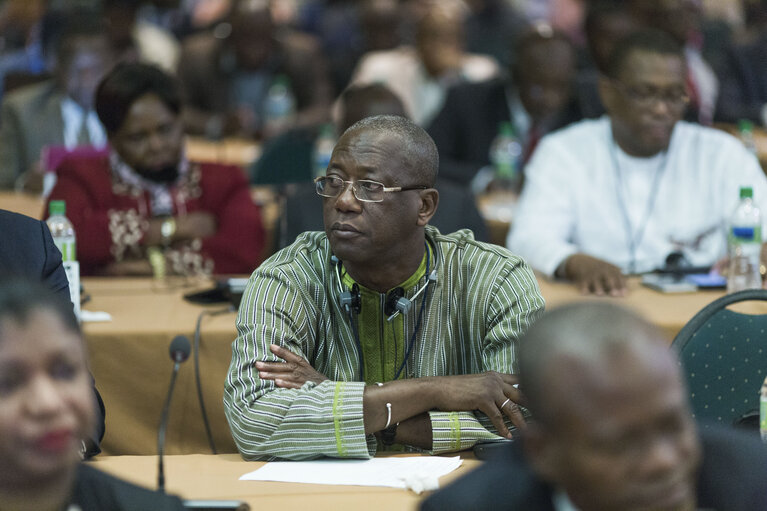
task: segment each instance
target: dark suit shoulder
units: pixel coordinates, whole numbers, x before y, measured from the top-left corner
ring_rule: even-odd
[[[40,224],[40,220],[18,213],[0,209],[0,230],[5,234],[12,234],[20,233],[28,235],[31,229],[35,229]]]
[[[760,441],[759,434],[716,425],[705,425],[700,428],[700,435],[703,452],[703,459],[698,480],[699,507],[737,511],[767,510],[767,447]]]
[[[117,478],[94,468],[82,462],[78,468],[75,486],[72,497],[72,504],[78,504],[83,511],[100,510],[110,509],[115,511],[164,510],[184,510],[183,502],[177,497],[140,487]]]
[[[491,460],[428,497],[423,503],[421,509],[425,511],[479,511],[483,510],[492,511],[498,510],[553,511],[553,504],[549,487],[533,473],[523,456],[521,441],[516,441]]]

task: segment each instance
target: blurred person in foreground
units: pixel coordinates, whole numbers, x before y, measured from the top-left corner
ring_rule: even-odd
[[[233,166],[191,162],[185,157],[181,113],[181,97],[176,80],[153,66],[135,63],[119,65],[103,79],[96,93],[96,110],[107,132],[111,149],[108,156],[67,158],[57,169],[58,181],[50,195],[49,200],[66,200],[67,214],[78,236],[78,257],[83,275],[201,275],[250,272],[261,262],[264,237],[259,210],[252,200],[243,170]]]
[[[140,488],[94,469],[81,461],[81,439],[90,435],[97,421],[85,346],[70,302],[35,284],[20,280],[5,280],[0,283],[0,504],[3,510],[57,511],[62,509],[87,511],[136,509],[177,510],[185,509],[178,498]]]
[[[421,508],[426,511],[521,509],[529,511],[690,511],[698,509],[750,511],[767,509],[767,450],[756,435],[729,428],[694,424],[678,360],[660,331],[629,311],[607,303],[583,303],[562,307],[543,316],[520,341],[520,386],[533,417],[519,440],[500,448],[490,461],[427,499]]]
[[[677,42],[661,31],[643,30],[630,35],[618,43],[611,56],[606,75],[599,82],[600,94],[608,114],[596,120],[584,120],[545,137],[526,169],[526,180],[506,245],[520,254],[539,272],[571,280],[584,293],[623,295],[627,290],[626,275],[652,271],[665,266],[670,254],[692,266],[711,266],[727,253],[726,226],[738,200],[740,186],[752,186],[755,203],[764,211],[767,206],[767,182],[756,158],[738,140],[724,132],[681,120],[689,99],[683,50]]]
[[[443,178],[462,186],[468,185],[480,170],[490,165],[490,149],[499,129],[499,122],[510,122],[521,149],[518,162],[523,166],[534,151],[541,136],[550,131],[580,119],[581,115],[572,95],[576,69],[576,56],[574,48],[565,35],[544,24],[537,24],[516,37],[513,49],[514,63],[508,76],[482,82],[458,84],[449,90],[442,109],[427,129],[438,147],[440,156],[440,173]]]
[[[31,282],[37,282],[45,287],[52,294],[64,301],[71,301],[68,278],[63,265],[60,251],[55,245],[48,227],[45,222],[13,212],[0,209],[0,231],[3,235],[5,243],[0,244],[0,279],[23,276]],[[95,382],[92,382],[93,399],[99,410],[94,430],[87,436],[82,438],[83,454],[86,459],[101,452],[100,444],[105,432],[105,411],[104,404],[95,386]]]
[[[443,234],[428,224],[438,206],[439,193],[434,187],[439,163],[435,145],[423,129],[401,116],[381,116],[365,118],[347,129],[334,148],[326,173],[316,179],[316,193],[321,196],[325,232],[307,232],[270,258],[252,274],[241,303],[224,396],[225,412],[240,453],[247,459],[370,458],[378,450],[421,450],[437,453],[467,449],[481,439],[511,437],[511,427],[524,428],[515,382],[517,339],[542,311],[544,303],[531,269],[522,260],[501,247],[475,241],[469,230]],[[411,306],[396,308],[406,298]]]

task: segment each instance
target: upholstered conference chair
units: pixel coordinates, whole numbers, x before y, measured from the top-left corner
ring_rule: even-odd
[[[761,301],[767,301],[767,289],[742,291],[727,295],[714,301],[696,314],[682,329],[673,341],[672,346],[678,353],[687,378],[693,411],[696,418],[704,421],[717,421],[729,425],[739,418],[759,408],[759,391],[767,373],[767,303],[751,304],[737,307],[741,310],[758,310],[758,314],[736,312],[727,308],[735,303]]]

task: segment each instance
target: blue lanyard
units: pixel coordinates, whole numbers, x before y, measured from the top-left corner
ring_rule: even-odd
[[[643,238],[646,227],[652,214],[658,193],[662,177],[665,172],[668,162],[668,148],[664,153],[661,164],[655,170],[653,181],[645,210],[636,231],[633,230],[627,209],[623,199],[624,191],[624,187],[623,178],[617,155],[617,145],[613,137],[611,139],[610,150],[616,181],[616,197],[623,221],[628,244],[629,254],[630,258],[629,263],[629,273],[632,274],[636,272],[636,251]]]

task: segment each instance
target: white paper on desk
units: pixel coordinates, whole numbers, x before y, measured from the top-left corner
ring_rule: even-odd
[[[415,456],[409,457],[374,458],[369,460],[321,460],[301,462],[269,462],[257,470],[243,475],[239,480],[268,481],[338,485],[379,486],[401,488],[409,488],[407,481],[427,476],[436,479],[457,469],[462,463],[460,457]]]
[[[109,313],[102,311],[95,311],[81,310],[81,318],[82,322],[101,322],[112,321],[112,317]]]

